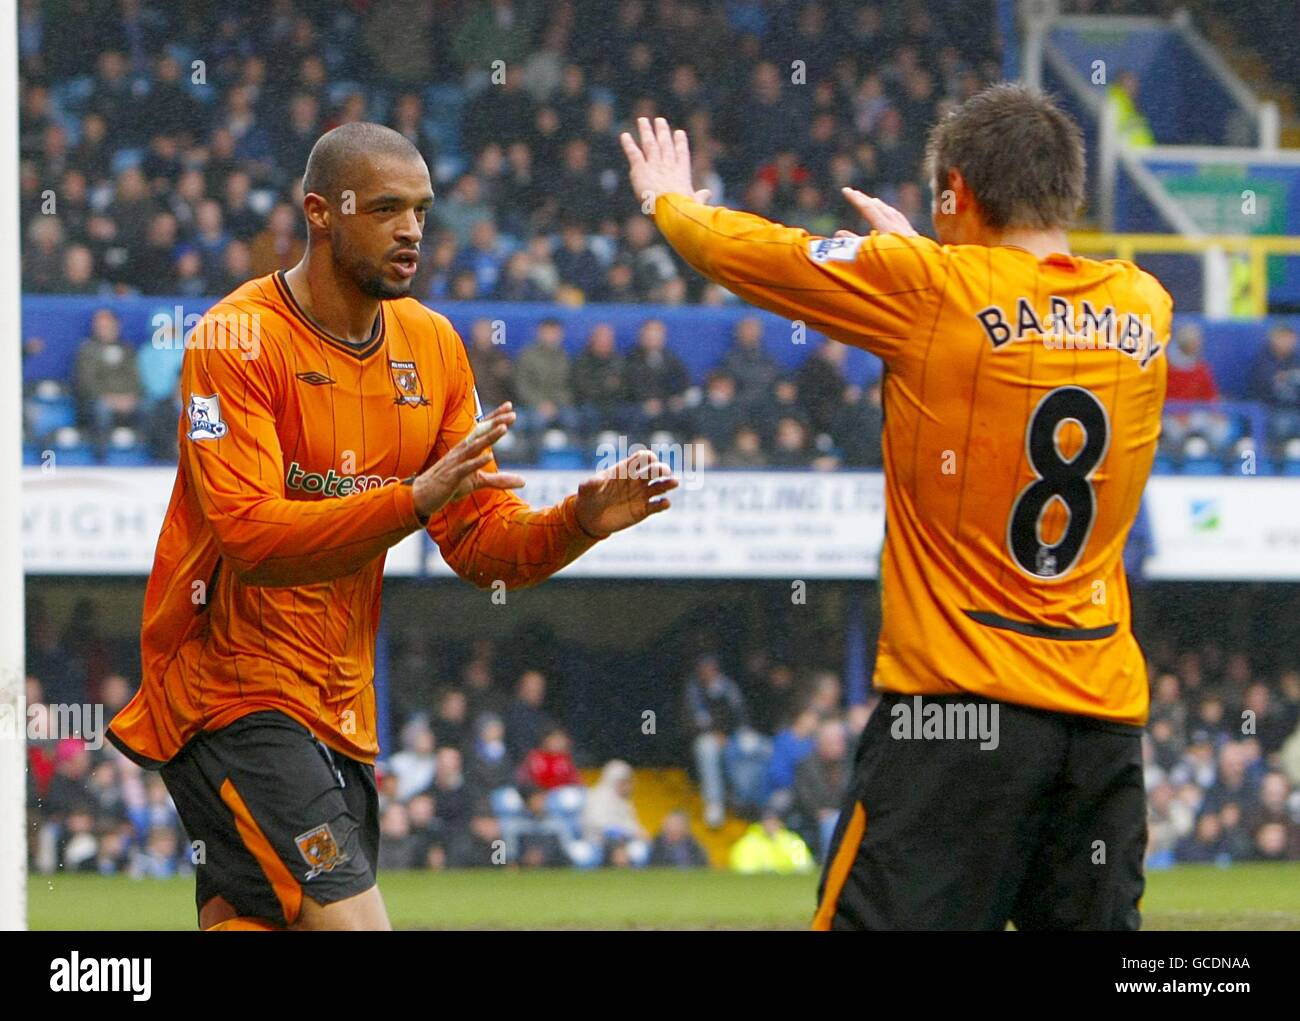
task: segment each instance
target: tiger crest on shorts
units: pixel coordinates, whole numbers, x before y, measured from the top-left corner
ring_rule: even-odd
[[[304,879],[310,880],[323,873],[331,871],[337,866],[347,862],[350,856],[341,851],[329,825],[323,824],[295,837],[295,842],[300,852],[310,868]]]

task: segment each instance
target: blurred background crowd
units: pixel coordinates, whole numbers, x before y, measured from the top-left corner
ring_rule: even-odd
[[[584,711],[580,676],[600,656],[580,645],[533,646],[526,640],[471,639],[456,647],[409,637],[393,646],[389,698],[396,736],[379,762],[382,820],[380,868],[717,866],[746,871],[795,871],[812,868],[826,847],[850,777],[855,739],[876,705],[873,695],[855,701],[835,669],[802,666],[761,642],[739,653],[709,648],[681,660],[670,680],[639,698],[664,705],[656,736],[640,732],[611,737],[610,710]],[[1178,642],[1171,631],[1159,631],[1149,645],[1153,697],[1145,748],[1149,814],[1149,866],[1300,859],[1300,672],[1285,655],[1255,663],[1249,646]],[[160,877],[193,868],[190,847],[160,777],[139,769],[110,745],[36,738],[29,747],[28,799],[33,869],[47,874],[61,869]],[[38,598],[29,618],[29,705],[101,703],[108,721],[132,693],[130,641],[100,635],[93,603],[80,603],[61,634]]]

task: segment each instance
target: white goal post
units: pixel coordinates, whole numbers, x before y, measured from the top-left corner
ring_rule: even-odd
[[[26,749],[23,572],[20,498],[21,462],[22,381],[20,291],[18,32],[16,0],[0,0],[0,204],[0,349],[3,359],[0,375],[0,478],[8,479],[10,497],[0,499],[0,713],[8,719],[0,719],[0,929],[13,930],[26,928]]]

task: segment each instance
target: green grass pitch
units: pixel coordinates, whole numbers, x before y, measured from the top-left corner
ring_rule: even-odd
[[[744,876],[712,871],[483,871],[445,873],[388,873],[380,881],[394,926],[403,929],[806,929],[814,910],[815,876]],[[1192,865],[1149,874],[1144,906],[1145,929],[1300,929],[1300,864],[1239,865],[1229,869]],[[142,881],[81,875],[32,876],[27,894],[30,929],[102,930],[123,929],[184,930],[194,928],[193,879]]]

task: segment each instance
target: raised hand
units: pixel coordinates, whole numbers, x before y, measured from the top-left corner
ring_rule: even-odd
[[[649,119],[642,117],[637,120],[639,144],[628,131],[620,134],[620,142],[629,162],[630,179],[638,200],[644,202],[648,196],[652,201],[660,195],[682,194],[702,202],[708,200],[709,190],[693,190],[691,179],[691,159],[687,136],[684,130],[671,130],[665,118],[657,117],[652,125]]]
[[[883,233],[888,233],[906,236],[916,236],[918,232],[914,229],[902,213],[880,199],[850,187],[843,187],[842,193],[846,199],[869,224],[871,228]],[[838,230],[835,237],[857,237],[856,233],[846,230]]]
[[[580,484],[577,495],[577,514],[580,526],[592,537],[603,537],[636,524],[649,516],[668,509],[671,503],[664,494],[680,485],[668,466],[649,451],[644,449],[599,472],[592,479]]]
[[[505,402],[484,417],[467,436],[427,470],[415,478],[413,484],[416,513],[423,519],[452,501],[459,500],[480,488],[515,489],[525,486],[524,478],[511,473],[481,471],[492,459],[491,445],[502,438],[516,419],[511,402]]]

